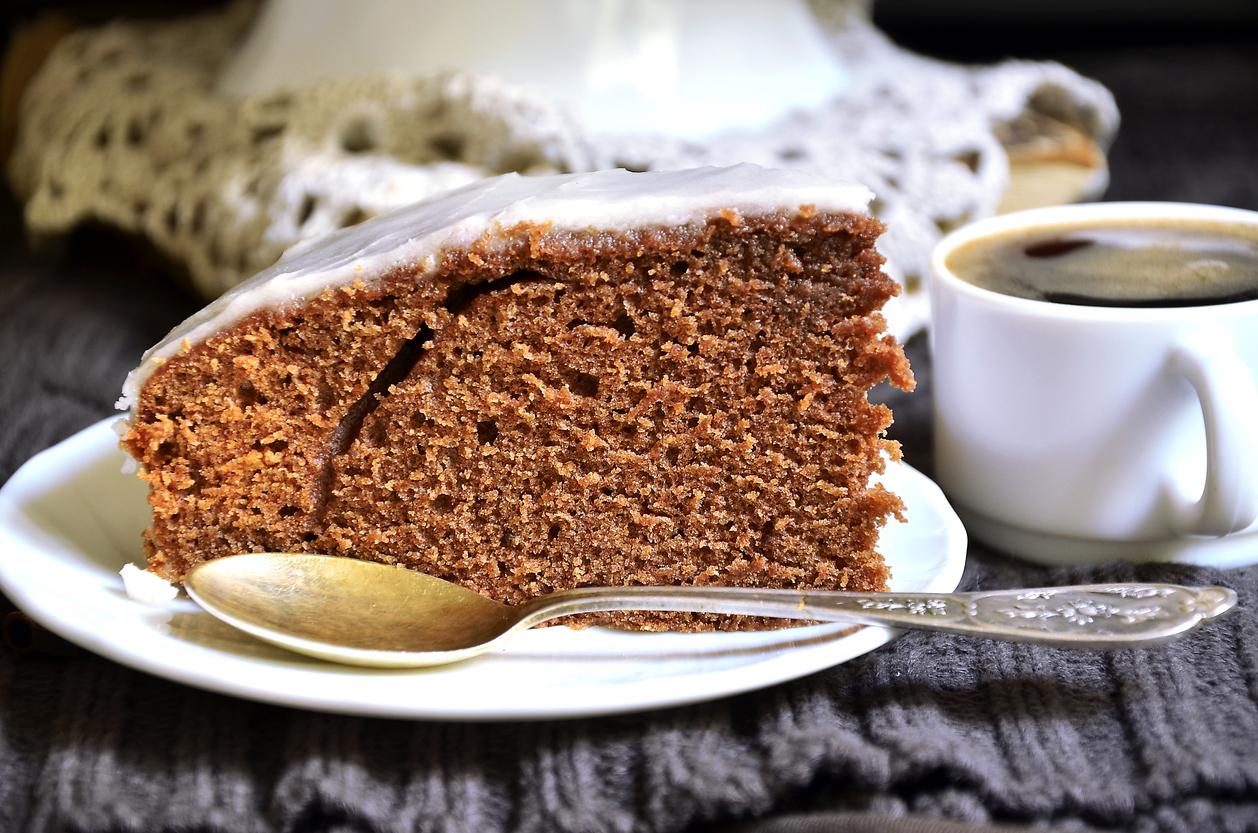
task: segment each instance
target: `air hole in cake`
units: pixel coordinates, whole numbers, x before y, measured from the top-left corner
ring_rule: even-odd
[[[477,425],[477,440],[480,445],[492,444],[497,439],[499,432],[498,424],[494,419],[479,421]]]
[[[242,407],[248,407],[259,404],[267,404],[267,398],[258,392],[253,382],[249,380],[245,380],[237,386],[237,394]]]
[[[689,269],[689,264],[684,261],[678,261],[673,264],[670,269],[671,274],[675,277],[678,277],[686,273]]]
[[[669,466],[675,466],[678,462],[680,455],[680,449],[674,447],[670,447],[665,452],[665,458]]]
[[[375,447],[384,447],[388,442],[388,436],[387,427],[384,421],[379,419],[372,419],[367,427],[366,434],[366,441]]]
[[[582,326],[588,326],[589,322],[583,319],[573,319],[566,324],[567,329],[572,330]]]
[[[571,386],[572,392],[580,396],[590,398],[598,396],[599,384],[599,379],[591,374],[581,372],[576,374]]]
[[[478,298],[492,292],[508,289],[513,285],[536,281],[547,281],[546,277],[540,273],[532,270],[521,270],[502,277],[476,284],[465,284],[452,289],[441,306],[455,316],[464,311]],[[456,349],[456,353],[461,354],[461,350]]]
[[[176,448],[173,442],[167,441],[160,443],[154,454],[154,464],[163,465],[168,462],[173,458]]]
[[[548,530],[547,535],[548,540],[553,541],[557,539],[559,535],[560,531],[560,527],[557,525],[551,525]]]
[[[612,327],[626,340],[632,337],[636,332],[636,327],[633,318],[626,313],[621,315],[613,322]]]
[[[442,514],[449,513],[453,508],[455,503],[454,498],[447,494],[439,494],[431,503],[433,511]]]
[[[286,505],[279,510],[279,516],[283,518],[288,518],[300,514],[302,510],[297,507],[289,505]]]

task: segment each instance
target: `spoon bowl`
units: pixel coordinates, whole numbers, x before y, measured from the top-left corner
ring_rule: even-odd
[[[869,593],[714,587],[598,587],[561,591],[509,607],[453,583],[398,567],[343,557],[302,554],[252,553],[207,561],[191,569],[184,578],[188,595],[212,615],[267,642],[313,657],[354,665],[397,668],[439,665],[467,659],[498,647],[520,631],[550,619],[580,613],[623,610],[695,611],[926,629],[1077,648],[1147,647],[1165,643],[1236,606],[1236,593],[1223,587],[1189,588],[1166,584],[1099,585],[966,593]]]
[[[427,575],[374,562],[331,556],[262,553],[233,556],[196,565],[185,577],[185,587],[190,597],[215,617],[267,641],[301,653],[343,663],[383,667],[405,667],[453,662],[489,650],[493,640],[512,628],[514,609],[465,588]]]

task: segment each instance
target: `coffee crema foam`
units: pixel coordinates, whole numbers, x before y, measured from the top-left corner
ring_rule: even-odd
[[[1078,222],[1015,230],[966,241],[947,255],[944,263],[952,273],[972,285],[1011,296],[1073,305],[1136,307],[1169,307],[1209,305],[1258,299],[1258,226],[1177,219]]]

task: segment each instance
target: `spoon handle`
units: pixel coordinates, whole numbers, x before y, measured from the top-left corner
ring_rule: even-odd
[[[940,631],[1071,648],[1099,649],[1148,647],[1164,643],[1235,606],[1238,598],[1232,590],[1219,587],[1191,588],[1169,584],[1108,584],[958,593],[866,593],[703,587],[650,587],[594,588],[565,591],[521,606],[520,628],[565,615],[612,610],[654,610],[705,612],[843,622]]]

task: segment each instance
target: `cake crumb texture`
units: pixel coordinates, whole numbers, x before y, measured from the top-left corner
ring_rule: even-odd
[[[328,291],[306,304],[258,312],[163,363],[145,383],[125,445],[141,462],[155,516],[145,538],[149,569],[174,582],[198,562],[238,552],[287,551],[351,555],[436,574],[508,603],[576,586],[683,584],[866,590],[885,589],[889,572],[874,548],[880,525],[903,510],[899,498],[867,482],[898,449],[882,437],[892,414],[865,399],[868,388],[886,378],[905,390],[914,384],[901,348],[888,336],[878,309],[896,291],[873,247],[881,224],[858,215],[797,212],[713,218],[692,228],[651,228],[615,235],[527,226],[498,231],[495,242],[443,253],[436,270],[419,276],[412,267]],[[624,612],[577,617],[568,624],[609,624],[650,630],[777,627],[781,620],[679,613]]]

